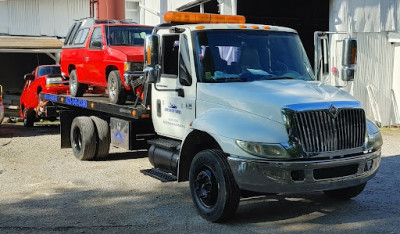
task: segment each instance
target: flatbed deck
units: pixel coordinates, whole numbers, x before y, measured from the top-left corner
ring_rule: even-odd
[[[40,94],[40,98],[47,101],[50,101],[59,106],[71,109],[85,111],[94,111],[108,114],[114,116],[137,119],[143,119],[150,118],[150,110],[144,106],[139,104],[135,107],[133,102],[128,100],[125,105],[121,105],[109,103],[108,96],[103,94],[86,94],[82,97],[73,97],[69,95],[43,94]]]

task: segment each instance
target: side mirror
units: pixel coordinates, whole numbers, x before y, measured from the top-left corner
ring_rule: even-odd
[[[343,65],[342,72],[342,77],[341,77],[343,81],[354,81],[355,67],[357,55],[357,42],[355,38],[347,38],[343,40],[342,61],[342,67]]]
[[[144,49],[144,62],[145,68],[144,70],[147,83],[155,83],[159,81],[160,75],[159,54],[159,43],[160,39],[159,35],[155,34],[153,34],[146,37]]]
[[[322,38],[321,38],[322,56],[322,74],[326,75],[329,74],[329,58],[328,37],[326,36]]]
[[[94,41],[92,42],[91,42],[90,46],[91,48],[102,49],[102,42],[100,41]]]
[[[33,74],[29,73],[28,73],[24,75],[24,79],[25,81],[30,80],[34,80],[35,76]]]

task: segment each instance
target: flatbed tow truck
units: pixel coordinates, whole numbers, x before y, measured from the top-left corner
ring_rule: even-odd
[[[361,104],[345,91],[317,82],[296,31],[288,28],[267,25],[245,24],[244,16],[236,16],[175,12],[167,12],[164,16],[166,24],[158,25],[146,39],[144,48],[145,66],[143,77],[132,81],[133,88],[141,86],[145,94],[124,105],[110,104],[105,97],[93,96],[74,97],[63,95],[44,94],[40,97],[64,109],[60,113],[62,147],[72,147],[74,155],[81,161],[107,157],[111,144],[131,150],[136,149],[139,137],[150,138],[148,156],[155,170],[148,174],[159,174],[167,180],[188,181],[193,202],[202,217],[213,222],[222,222],[233,217],[239,205],[240,197],[252,195],[318,191],[323,191],[327,196],[339,199],[349,199],[361,193],[367,183],[377,172],[380,162],[382,139],[378,128],[366,118]]]

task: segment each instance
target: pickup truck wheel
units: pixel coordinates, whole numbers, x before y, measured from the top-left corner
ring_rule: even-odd
[[[95,116],[90,117],[94,124],[96,131],[96,150],[95,157],[101,159],[101,158],[105,158],[108,156],[110,147],[110,136],[109,125],[107,121]]]
[[[111,103],[116,104],[124,104],[127,98],[127,92],[124,87],[121,81],[120,75],[118,70],[113,70],[115,71],[111,71],[108,77],[108,87],[107,85],[109,95],[109,99]]]
[[[35,120],[35,111],[31,111],[29,114],[26,108],[25,110],[24,108],[23,115],[24,116],[23,121],[24,127],[33,127]]]
[[[324,194],[329,197],[334,199],[341,200],[347,200],[357,196],[358,195],[362,192],[366,185],[366,183],[364,183],[357,186],[333,190],[330,190],[324,191]]]
[[[94,158],[96,151],[96,136],[94,123],[90,117],[76,117],[73,121],[71,126],[71,130],[70,134],[71,144],[75,157],[80,160],[90,160]]]
[[[77,79],[76,70],[72,70],[70,73],[69,82],[69,87],[71,96],[77,97],[81,97],[85,91],[85,86],[84,84],[80,84]]]
[[[207,220],[214,222],[221,222],[229,219],[233,217],[238,207],[240,199],[240,190],[237,185],[231,172],[230,167],[226,159],[226,155],[221,150],[205,150],[198,153],[193,160],[190,168],[189,177],[189,181],[192,199],[200,215]]]

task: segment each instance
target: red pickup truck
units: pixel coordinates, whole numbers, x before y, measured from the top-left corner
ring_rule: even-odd
[[[69,92],[68,81],[63,79],[61,76],[60,65],[41,65],[36,68],[32,73],[29,73],[24,76],[25,83],[20,99],[20,116],[24,121],[24,126],[28,127],[32,127],[35,121],[40,119],[44,119],[55,120],[58,115],[56,111],[56,107],[52,106],[51,102],[41,102],[39,99],[39,94],[41,93],[63,94]]]
[[[121,104],[125,103],[129,90],[132,90],[132,81],[138,78],[142,74],[144,56],[143,47],[145,36],[151,33],[152,27],[125,22],[112,20],[108,21],[97,21],[93,19],[84,19],[74,23],[67,34],[62,51],[60,60],[62,75],[67,78],[69,78],[71,95],[78,97],[83,95],[88,86],[103,87],[107,87],[110,103]]]

